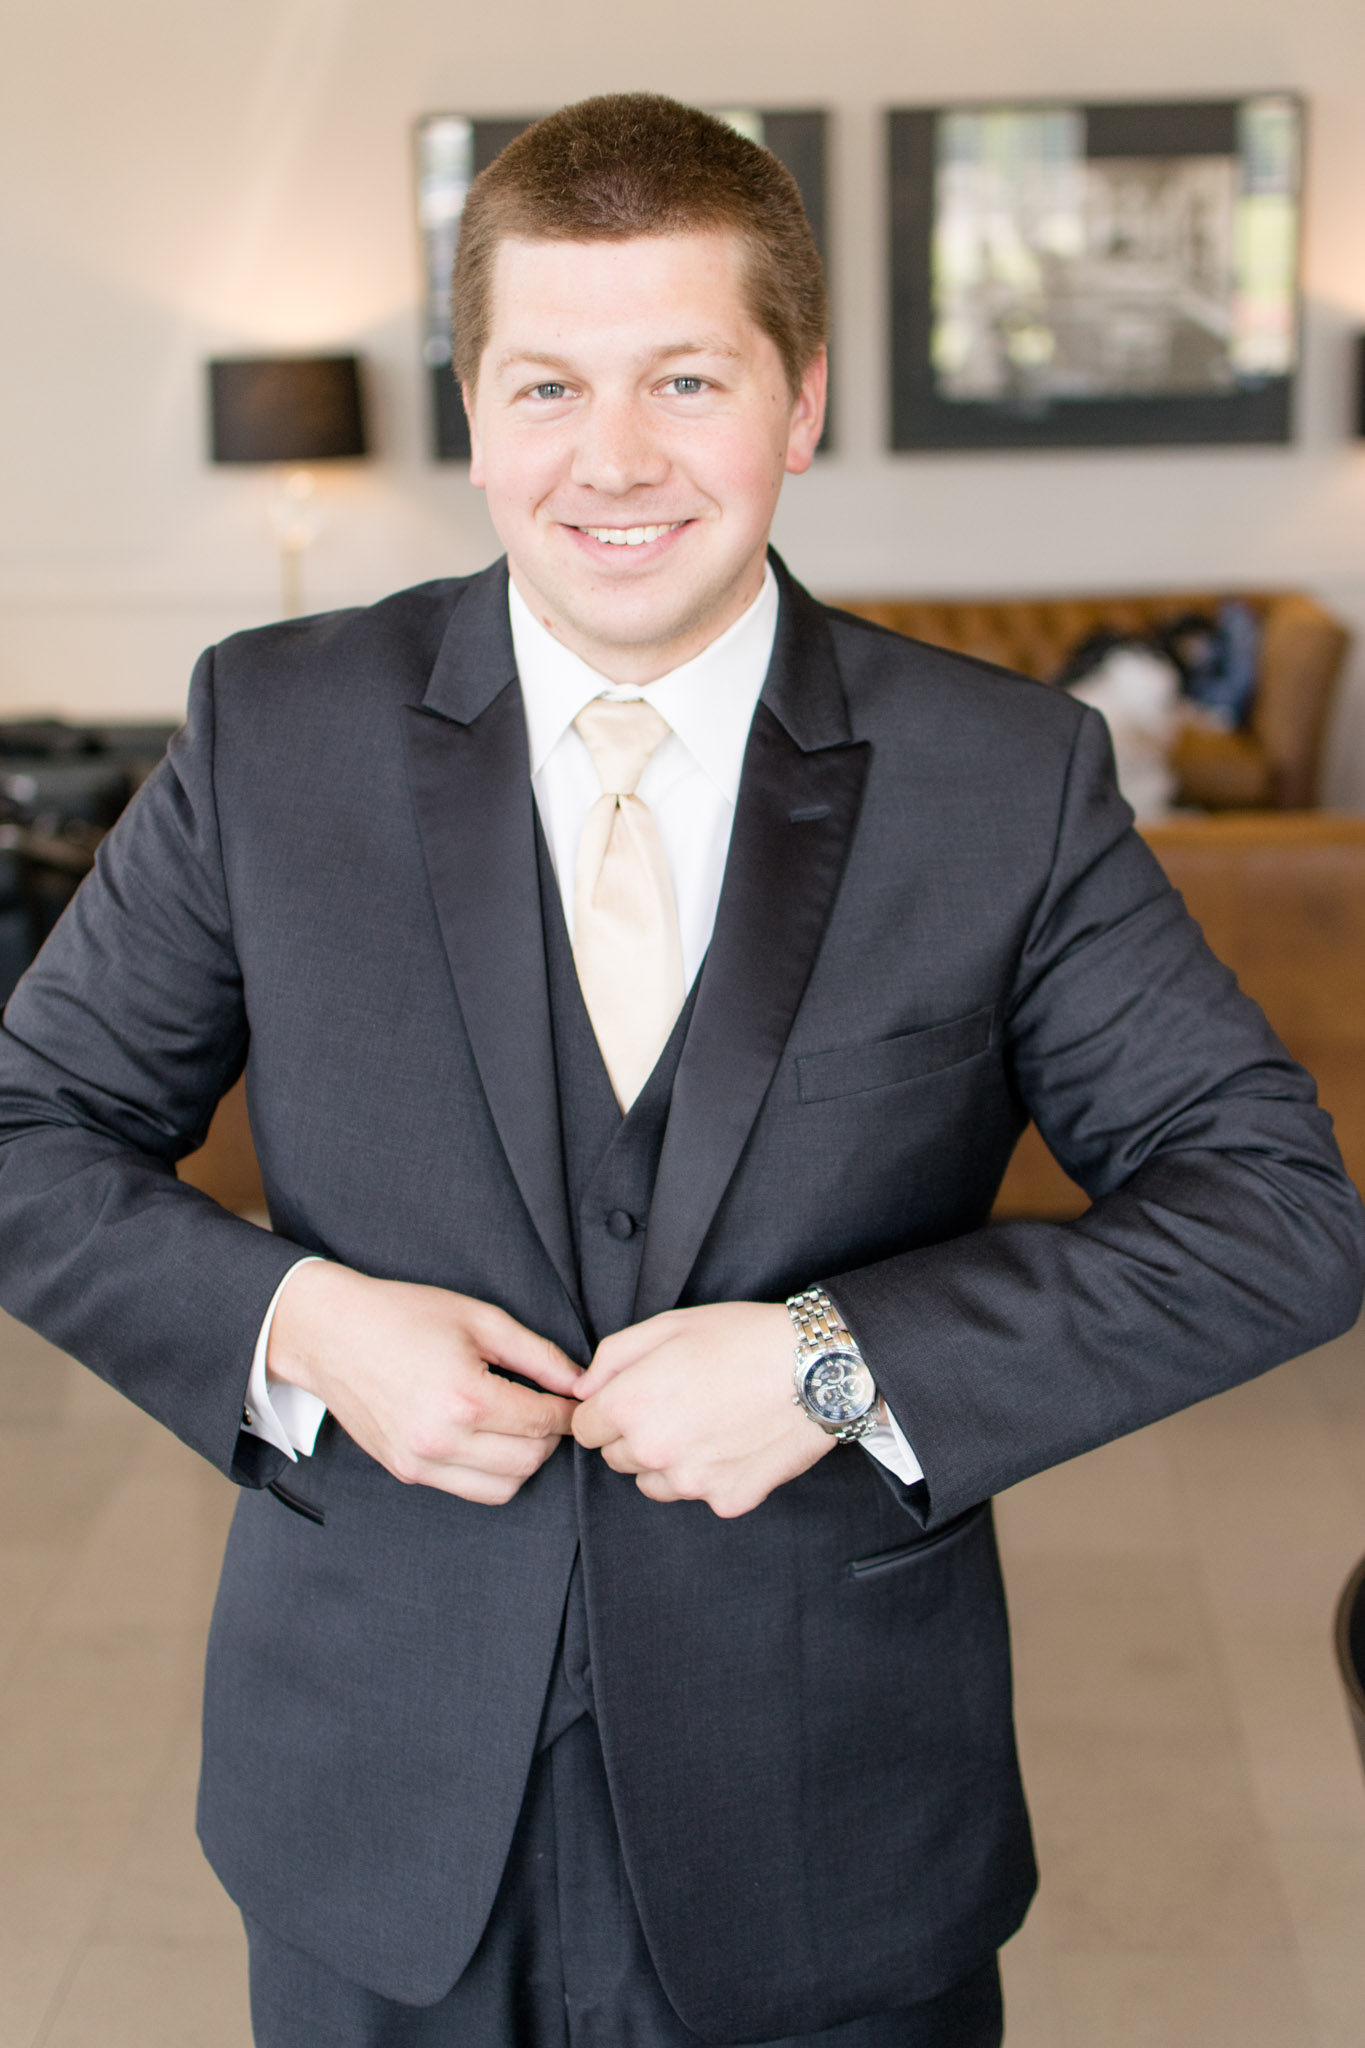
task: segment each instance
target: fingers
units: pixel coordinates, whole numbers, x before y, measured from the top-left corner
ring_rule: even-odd
[[[572,1432],[579,1444],[589,1450],[602,1449],[621,1437],[621,1423],[608,1412],[607,1405],[597,1398],[590,1398],[576,1405],[571,1424]]]
[[[478,1433],[491,1432],[526,1438],[560,1437],[571,1433],[578,1403],[562,1397],[539,1393],[494,1373],[488,1373],[481,1389],[480,1411],[472,1426]]]
[[[576,1393],[579,1400],[586,1400],[599,1392],[616,1376],[648,1355],[675,1333],[678,1319],[675,1312],[668,1311],[615,1333],[599,1344],[590,1366],[577,1382]]]
[[[577,1442],[584,1448],[590,1450],[601,1449],[619,1434],[616,1425],[608,1420],[601,1408],[595,1404],[579,1404],[572,1421],[572,1432]]]
[[[380,1461],[401,1483],[429,1485],[470,1498],[483,1498],[469,1492],[466,1482],[470,1472],[481,1473],[497,1484],[500,1497],[507,1498],[551,1457],[562,1440],[561,1434],[515,1435],[465,1422],[454,1424],[437,1418],[387,1444],[379,1455]]]
[[[654,1467],[646,1467],[623,1437],[617,1436],[600,1447],[603,1460],[612,1470],[625,1475],[635,1475]]]
[[[478,1505],[494,1507],[507,1505],[514,1499],[529,1474],[499,1474],[477,1466],[465,1466],[452,1464],[432,1468],[416,1482]]]
[[[479,1503],[502,1504],[547,1460],[571,1428],[580,1370],[559,1347],[494,1306],[455,1293],[413,1283],[380,1281],[333,1264],[315,1263],[302,1268],[281,1297],[271,1338],[271,1363],[278,1375],[317,1394],[356,1443],[401,1482],[428,1485]]]
[[[518,1484],[534,1475],[555,1451],[560,1441],[558,1436],[539,1438],[505,1435],[489,1431],[480,1433],[477,1439],[476,1456],[471,1455],[468,1461],[455,1459],[434,1468],[458,1472],[477,1469],[494,1478],[515,1480]]]
[[[724,1519],[751,1512],[777,1487],[797,1477],[832,1449],[834,1440],[812,1429],[791,1403],[791,1321],[781,1303],[720,1303],[667,1312],[606,1339],[581,1382],[573,1430],[578,1443],[599,1453],[613,1471],[633,1478],[643,1496],[658,1502],[701,1501]]]
[[[472,1332],[485,1361],[519,1373],[551,1393],[565,1398],[576,1395],[584,1371],[550,1340],[526,1328],[509,1315],[489,1304],[476,1304]]]
[[[421,1417],[407,1417],[392,1443],[392,1455],[381,1460],[403,1482],[437,1483],[430,1475],[469,1469],[484,1469],[495,1475],[529,1477],[553,1452],[561,1440],[570,1433],[577,1405],[565,1399],[543,1395],[487,1371],[473,1389],[456,1399],[436,1400]]]
[[[600,1450],[603,1460],[613,1471],[626,1476],[636,1476],[641,1490],[656,1500],[685,1498],[669,1480],[664,1465],[646,1461],[641,1452],[622,1431],[620,1424],[608,1417],[598,1400],[576,1408],[573,1426],[574,1437],[584,1448]]]
[[[636,1480],[637,1489],[646,1497],[658,1503],[675,1503],[684,1498],[672,1485],[664,1474],[650,1472],[640,1474]]]

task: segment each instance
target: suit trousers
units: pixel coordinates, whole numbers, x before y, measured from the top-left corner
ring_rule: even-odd
[[[463,1976],[445,1997],[425,2008],[398,2004],[338,1975],[248,1918],[252,2018],[257,2048],[700,2048],[699,2038],[683,2025],[666,1998],[650,1960],[622,1862],[596,1725],[583,1713],[535,1757],[504,1877],[484,1936]],[[897,2012],[861,2018],[809,2035],[773,2042],[770,2048],[1000,2048],[1003,2013],[995,1958],[941,1997]],[[832,1911],[827,1932],[812,1928],[812,1940],[858,1938],[855,1900],[850,1912]]]

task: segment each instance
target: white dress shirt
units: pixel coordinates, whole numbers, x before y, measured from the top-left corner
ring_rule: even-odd
[[[636,792],[654,814],[671,873],[677,902],[685,982],[690,986],[701,966],[714,925],[750,726],[769,664],[777,626],[779,593],[769,566],[758,597],[732,626],[691,661],[644,687],[613,685],[553,637],[509,581],[510,624],[525,713],[532,785],[572,941],[577,847],[589,812],[601,793],[597,772],[573,721],[594,698],[648,700],[672,728],[646,764]],[[244,1427],[291,1456],[311,1453],[326,1407],[317,1397],[266,1374],[265,1358],[276,1305],[301,1260],[286,1274],[267,1311],[253,1356]],[[922,1468],[890,1413],[885,1423],[862,1440],[863,1447],[908,1484],[922,1478]]]

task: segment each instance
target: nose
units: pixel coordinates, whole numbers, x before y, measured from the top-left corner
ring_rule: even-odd
[[[580,417],[580,428],[574,451],[572,481],[576,486],[614,497],[623,496],[638,488],[658,486],[668,478],[669,459],[652,432],[646,411],[632,395],[598,394]]]

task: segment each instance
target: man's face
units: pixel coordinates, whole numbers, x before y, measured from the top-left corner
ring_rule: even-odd
[[[496,255],[491,329],[475,394],[466,389],[473,446],[472,482],[483,487],[518,590],[557,638],[614,681],[648,683],[698,653],[740,615],[761,588],[767,538],[784,475],[807,469],[824,419],[825,362],[815,359],[794,402],[775,345],[747,313],[741,286],[742,246],[730,233],[706,233],[594,243],[503,241]]]

